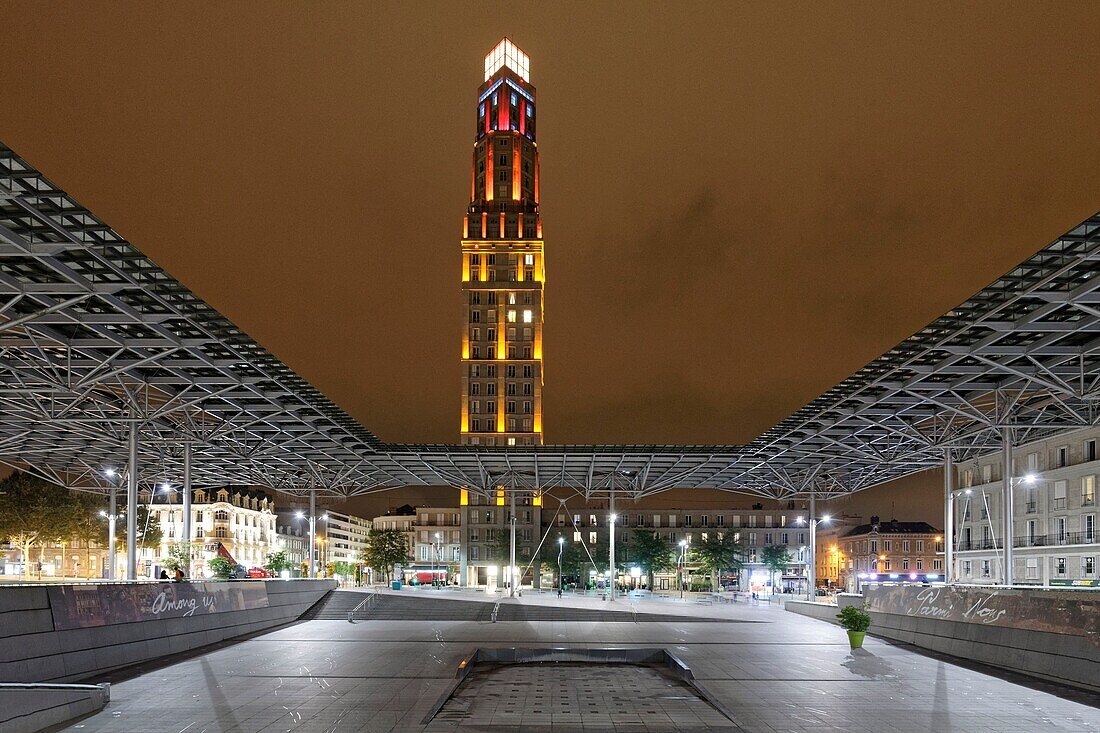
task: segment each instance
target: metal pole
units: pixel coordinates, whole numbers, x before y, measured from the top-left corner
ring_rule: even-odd
[[[615,557],[615,525],[616,521],[615,506],[614,481],[614,477],[612,474],[611,486],[609,527],[609,553],[608,598],[609,602],[613,602],[615,593],[616,568]]]
[[[315,561],[316,547],[316,488],[311,486],[310,491],[309,524],[309,578],[316,578],[316,565]]]
[[[191,547],[192,531],[191,504],[192,500],[191,491],[191,444],[187,442],[184,446],[184,459],[183,482],[182,490],[183,494],[182,517],[182,536],[185,544],[186,554],[184,562],[184,573],[189,578],[191,574],[190,562],[192,549]]]
[[[117,511],[117,487],[112,480],[109,497],[108,524],[108,559],[109,565],[107,578],[110,580],[115,580],[117,562],[116,555],[116,533]]]
[[[137,523],[138,489],[138,426],[136,422],[131,428],[129,439],[129,460],[127,482],[127,515],[126,519],[127,531],[127,580],[137,580]]]
[[[563,589],[563,581],[562,558],[564,542],[560,536],[558,540],[559,548],[558,558],[559,574],[559,597]]]
[[[808,592],[808,600],[812,601],[814,600],[816,573],[816,526],[817,522],[816,513],[816,497],[812,492],[809,499],[810,529],[809,558],[807,574]]]
[[[1002,431],[1003,456],[1004,460],[1003,475],[1003,505],[1004,509],[1003,526],[1003,572],[1004,584],[1009,586],[1013,585],[1013,538],[1014,502],[1012,480],[1013,469],[1011,428],[1005,426]]]
[[[510,598],[515,596],[517,581],[515,577],[516,559],[516,521],[515,498],[515,486],[511,486],[510,509],[510,563],[508,577],[509,575],[509,596]]]
[[[954,568],[953,545],[954,529],[953,464],[951,449],[949,447],[944,449],[944,496],[945,500],[944,543],[944,583],[952,583],[955,577]]]

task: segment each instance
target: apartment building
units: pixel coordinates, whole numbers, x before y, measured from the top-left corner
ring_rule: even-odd
[[[150,512],[158,518],[162,533],[160,544],[152,558],[161,558],[167,555],[169,547],[186,539],[190,541],[192,550],[191,569],[192,575],[198,577],[207,574],[205,563],[212,555],[218,542],[240,564],[247,568],[261,566],[265,563],[267,554],[276,549],[277,527],[274,498],[262,490],[224,487],[193,490],[191,508],[191,538],[183,537],[183,521],[182,498],[175,492],[156,495],[153,503],[148,505]]]
[[[372,519],[372,525],[374,529],[383,530],[394,530],[402,532],[406,536],[407,546],[407,561],[411,566],[416,556],[416,543],[415,524],[417,519],[415,507],[406,504],[389,511],[384,515],[378,516]]]
[[[461,515],[458,507],[417,507],[415,517],[415,521],[412,525],[414,562],[412,569],[419,574],[417,578],[422,580],[425,572],[429,580],[433,578],[438,581],[452,583],[459,580],[460,575],[457,571],[462,556]]]
[[[779,590],[804,591],[807,575],[809,527],[798,522],[807,518],[806,509],[796,509],[792,503],[785,509],[765,509],[761,503],[749,509],[649,509],[626,505],[616,511],[616,555],[627,558],[618,581],[625,585],[635,585],[639,580],[630,573],[630,546],[635,530],[643,529],[659,533],[674,550],[682,540],[688,544],[687,573],[696,574],[697,567],[690,553],[690,544],[703,540],[712,532],[722,535],[732,531],[745,548],[744,566],[738,575],[723,576],[723,584],[733,584],[743,590],[752,588],[760,592],[770,589],[774,582]],[[546,524],[543,531],[549,530],[555,539],[560,533],[568,542],[583,542],[593,554],[597,548],[606,555],[610,512],[605,506],[582,505],[565,512],[545,510]],[[761,549],[774,545],[786,547],[791,562],[774,577],[762,560]],[[676,588],[676,572],[656,573],[653,590],[668,590]],[[597,565],[606,570],[608,557],[593,556]]]
[[[1092,587],[1098,585],[1097,562],[1100,557],[1097,529],[1096,488],[1100,467],[1097,452],[1100,428],[1089,428],[1022,445],[1014,450],[1010,483],[1013,493],[1013,582],[1017,584]],[[956,579],[962,583],[993,584],[1003,582],[1004,512],[1003,456],[1000,452],[959,463],[954,503],[956,529],[954,537]]]
[[[851,590],[855,589],[857,576],[873,579],[908,579],[914,581],[934,581],[943,579],[943,532],[924,522],[904,522],[894,519],[884,522],[877,516],[871,516],[868,523],[851,528],[841,536],[838,542],[838,550],[844,554],[839,580]]]
[[[510,532],[511,497],[502,489],[490,498],[473,492],[461,491],[459,511],[459,583],[464,586],[503,587],[508,579]],[[541,585],[539,574],[528,569],[541,536],[542,518],[542,498],[528,494],[515,497],[516,527],[516,574],[522,573],[522,583]]]

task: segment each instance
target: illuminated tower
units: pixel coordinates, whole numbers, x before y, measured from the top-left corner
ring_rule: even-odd
[[[463,223],[462,256],[463,317],[461,438],[464,444],[497,445],[533,445],[542,444],[542,366],[544,255],[539,207],[539,167],[536,137],[536,90],[529,82],[529,58],[506,37],[485,57],[485,80],[478,93],[471,179],[471,201]]]

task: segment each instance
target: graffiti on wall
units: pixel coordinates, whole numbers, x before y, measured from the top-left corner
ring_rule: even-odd
[[[253,609],[269,606],[266,585],[262,582],[185,582],[181,583],[156,583],[129,585],[115,584],[77,586],[50,586],[48,593],[55,630],[89,627]]]

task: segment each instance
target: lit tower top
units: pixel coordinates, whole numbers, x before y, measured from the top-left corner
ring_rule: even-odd
[[[470,199],[463,222],[462,255],[463,318],[461,439],[463,443],[496,446],[540,445],[543,440],[542,399],[543,289],[545,269],[539,201],[539,155],[536,139],[536,89],[530,84],[528,56],[506,37],[485,58],[485,78],[477,93],[471,166]]]
[[[485,58],[485,75],[484,80],[488,81],[501,67],[507,66],[518,75],[525,82],[530,83],[529,71],[530,67],[528,56],[507,38],[503,38],[497,45]]]

